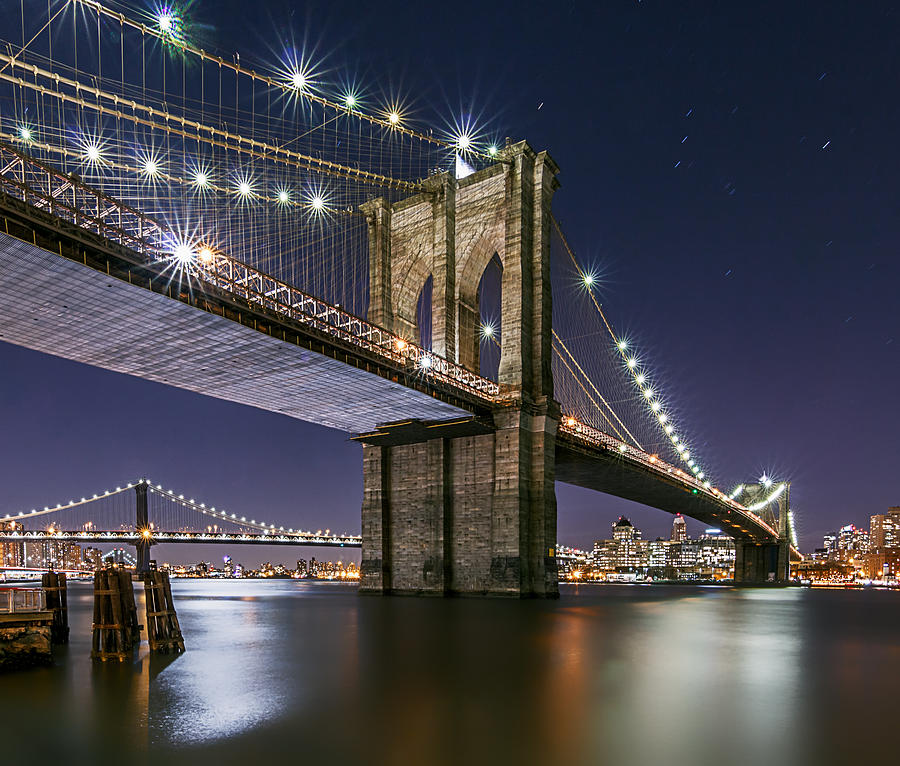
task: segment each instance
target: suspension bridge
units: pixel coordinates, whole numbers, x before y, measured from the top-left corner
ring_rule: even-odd
[[[131,545],[136,549],[135,567],[140,573],[149,569],[151,547],[158,544],[189,543],[292,545],[327,547],[360,547],[361,539],[358,535],[332,534],[330,529],[313,532],[279,526],[216,508],[143,478],[118,487],[52,506],[0,516],[0,542],[19,543],[66,542],[93,544]]]
[[[250,67],[238,57],[214,54],[195,40],[190,20],[174,9],[123,12],[91,0],[23,2],[22,37],[0,51],[0,340],[342,430],[362,444],[364,480],[361,539],[342,535],[343,544],[362,544],[362,589],[372,592],[556,595],[556,480],[593,489],[718,526],[737,540],[736,581],[785,581],[791,560],[799,557],[785,483],[755,482],[732,492],[719,489],[673,399],[672,384],[653,373],[650,353],[617,332],[599,300],[597,276],[578,259],[552,209],[559,169],[549,154],[520,141],[490,142],[467,120],[443,130],[417,123],[397,96],[377,100],[358,85],[333,88],[302,51],[286,50],[281,60]],[[229,531],[153,527],[141,516],[127,529],[105,529],[118,542],[205,541],[217,535],[236,535],[235,542],[298,542],[302,533],[233,523]],[[308,537],[303,544],[337,544]]]

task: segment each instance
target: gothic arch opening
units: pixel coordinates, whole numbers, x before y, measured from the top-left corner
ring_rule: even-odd
[[[478,322],[476,328],[476,351],[478,359],[478,369],[481,375],[494,380],[498,379],[499,368],[502,351],[501,345],[502,331],[502,296],[503,264],[498,254],[494,253],[482,272],[476,292],[476,298]]]
[[[431,350],[432,346],[432,306],[433,284],[433,276],[429,275],[422,286],[417,299],[415,315],[417,328],[417,335],[414,339],[421,347],[426,349]]]

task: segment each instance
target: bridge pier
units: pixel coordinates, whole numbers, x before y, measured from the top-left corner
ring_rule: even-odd
[[[362,539],[361,592],[383,594],[449,595],[460,594],[521,597],[558,597],[555,551],[556,523],[554,460],[558,412],[509,409],[494,414],[496,432],[450,438],[438,438],[388,446],[364,445],[364,498],[362,512]]]
[[[364,443],[363,555],[361,591],[372,593],[456,594],[554,597],[558,596],[556,561],[555,443],[560,407],[553,399],[551,356],[550,215],[558,168],[546,152],[535,152],[524,142],[508,144],[498,155],[498,162],[461,180],[448,173],[430,177],[422,194],[392,204],[378,199],[361,206],[370,224],[370,318],[417,341],[417,299],[429,275],[433,280],[431,322],[432,350],[477,372],[478,290],[482,274],[495,256],[502,262],[499,388],[505,402],[468,433],[453,431],[453,424],[396,424],[357,438]]]
[[[735,568],[734,583],[739,584],[746,584],[785,583],[789,582],[790,562],[790,545],[788,541],[784,540],[772,543],[757,543],[735,540]]]

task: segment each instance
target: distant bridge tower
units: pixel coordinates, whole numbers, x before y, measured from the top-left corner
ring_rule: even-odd
[[[776,497],[757,512],[759,516],[777,531],[778,535],[777,541],[773,543],[757,543],[736,540],[735,569],[735,582],[747,583],[786,582],[790,579],[790,549],[792,542],[792,525],[790,511],[790,482],[784,482],[784,488]],[[738,500],[745,506],[750,507],[762,502],[775,491],[771,482],[762,481],[758,483],[744,484]]]
[[[481,433],[449,436],[423,428],[391,429],[391,436],[361,436],[364,446],[362,591],[380,593],[479,593],[516,596],[557,596],[555,450],[559,405],[554,401],[551,362],[550,215],[558,168],[546,152],[536,153],[525,141],[506,146],[496,163],[461,180],[450,171],[427,179],[424,193],[392,204],[380,198],[361,206],[369,222],[370,266],[370,320],[418,343],[417,307],[423,286],[432,279],[431,338],[433,352],[478,372],[479,283],[487,265],[497,256],[502,264],[500,389],[506,400]]]
[[[136,529],[140,535],[136,544],[137,560],[136,570],[138,574],[144,574],[148,572],[150,567],[150,552],[151,542],[144,532],[149,532],[148,489],[148,482],[141,480],[135,485],[136,499]]]

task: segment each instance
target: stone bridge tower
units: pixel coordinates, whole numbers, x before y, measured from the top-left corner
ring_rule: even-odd
[[[370,268],[370,320],[418,343],[417,305],[425,283],[432,279],[431,334],[433,352],[478,372],[478,287],[486,266],[497,256],[502,264],[502,313],[499,381],[504,403],[494,409],[488,432],[451,438],[429,438],[421,434],[388,446],[364,442],[364,497],[362,511],[362,591],[373,593],[458,593],[557,597],[555,463],[555,441],[560,409],[553,399],[551,356],[550,215],[558,168],[550,156],[522,142],[506,146],[496,164],[458,180],[450,172],[429,177],[421,194],[392,204],[378,198],[361,206],[369,222]]]

